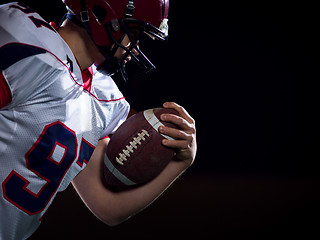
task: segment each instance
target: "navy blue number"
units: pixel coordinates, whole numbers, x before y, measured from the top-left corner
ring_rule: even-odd
[[[30,215],[36,214],[44,210],[58,188],[61,181],[72,164],[76,157],[77,151],[77,142],[75,133],[60,122],[56,122],[46,127],[37,141],[31,149],[27,152],[25,156],[27,167],[35,174],[46,182],[37,194],[28,189],[29,181],[17,172],[13,170],[3,183],[3,187],[4,197],[13,204]],[[88,144],[81,144],[88,150],[79,150],[83,153],[82,158],[88,162],[93,151],[93,146]],[[53,156],[56,152],[60,154]],[[54,151],[58,149],[59,151]]]
[[[87,164],[89,161],[92,154],[94,150],[94,146],[93,146],[88,142],[84,139],[83,138],[81,144],[80,148],[80,152],[79,157],[77,163],[80,167],[82,167],[84,162]]]
[[[46,22],[40,19],[38,19],[32,16],[29,16],[29,19],[35,24],[37,28],[39,28],[43,26],[49,29],[50,30],[54,31],[54,29]]]
[[[38,28],[43,26],[53,31],[55,30],[46,22],[40,19],[38,19],[32,16],[29,16],[29,18],[36,26]],[[18,9],[24,13],[27,14],[34,13],[36,12],[32,9],[26,6],[23,6],[19,3],[16,4],[18,5],[11,5],[10,8],[14,8]]]
[[[28,6],[24,6],[20,3],[16,3],[16,4],[10,6],[10,8],[14,8],[18,9],[23,12],[27,14],[32,13],[36,12],[35,11],[29,7]]]

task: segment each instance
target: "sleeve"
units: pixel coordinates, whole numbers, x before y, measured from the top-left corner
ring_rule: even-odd
[[[114,110],[112,114],[112,118],[110,122],[106,128],[103,132],[101,136],[101,139],[104,138],[109,135],[114,133],[127,118],[130,110],[130,106],[128,102],[127,101],[123,99],[118,102],[114,108]]]
[[[0,107],[11,108],[27,101],[35,94],[35,90],[40,90],[40,84],[46,84],[44,80],[53,75],[57,76],[57,71],[62,67],[61,63],[56,59],[57,53],[53,53],[49,54],[50,50],[47,46],[52,46],[51,48],[59,49],[59,54],[64,57],[66,53],[60,54],[64,50],[61,46],[61,40],[60,35],[51,28],[39,15],[28,8],[20,6],[17,2],[4,5],[0,5],[0,95]]]
[[[91,83],[90,92],[97,98],[105,112],[105,115],[107,124],[101,136],[103,138],[109,135],[114,133],[125,120],[126,120],[130,110],[130,105],[125,98],[111,77],[102,74],[97,71],[95,66],[93,66],[93,79]]]

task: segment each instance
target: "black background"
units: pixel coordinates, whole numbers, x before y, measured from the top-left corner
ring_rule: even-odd
[[[290,1],[191,1],[171,0],[169,15],[170,35],[168,43],[149,41],[140,44],[141,48],[157,67],[157,71],[145,81],[130,84],[126,98],[137,111],[161,105],[165,101],[175,101],[184,106],[196,120],[199,146],[195,163],[160,199],[143,212],[117,227],[108,227],[101,223],[89,212],[71,188],[59,195],[45,216],[42,225],[32,239],[63,239],[70,235],[74,239],[99,239],[136,237],[142,239],[159,239],[177,236],[219,239],[247,238],[260,239],[318,236],[319,194],[319,101],[319,43],[318,30],[319,17],[315,1],[294,2]],[[58,0],[48,0],[39,2],[26,1],[48,21],[59,23],[65,12],[64,5]]]

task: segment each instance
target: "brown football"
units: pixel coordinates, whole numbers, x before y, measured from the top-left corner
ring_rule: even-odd
[[[119,190],[145,183],[156,177],[166,166],[170,162],[174,155],[174,149],[163,146],[162,141],[164,138],[171,139],[170,137],[159,133],[158,128],[162,125],[174,128],[178,127],[171,123],[160,120],[161,114],[166,113],[179,115],[177,111],[173,109],[155,108],[139,112],[126,120],[118,129],[111,138],[107,150],[105,161],[104,175],[107,184],[116,190]]]

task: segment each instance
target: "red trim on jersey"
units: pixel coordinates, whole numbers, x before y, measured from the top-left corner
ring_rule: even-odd
[[[82,71],[83,86],[86,91],[90,92],[92,83],[93,76],[93,72],[92,67],[89,67],[89,68]]]
[[[93,75],[93,71],[92,67],[90,67],[82,71],[83,86],[86,91],[90,92],[92,83]],[[55,22],[49,22],[50,26],[54,28],[57,31],[59,28]],[[77,60],[78,66],[79,64]]]
[[[111,137],[108,136],[108,135],[99,139],[100,140],[106,139]]]
[[[118,101],[126,98],[124,97],[119,98],[115,99],[112,99],[108,100],[100,99],[96,96],[90,92],[86,90],[82,84],[78,82],[77,82],[68,66],[58,57],[50,51],[46,49],[42,48],[38,46],[34,46],[35,47],[43,50],[55,57],[57,60],[67,68],[70,76],[76,85],[81,86],[85,91],[86,92],[90,95],[98,100],[98,101],[103,102],[111,102]],[[30,46],[33,46],[33,45],[28,44],[24,43],[18,43],[18,44]],[[12,43],[5,44],[7,45],[15,42],[10,42]],[[2,92],[2,88],[0,92],[1,94]],[[3,79],[5,82],[6,83],[5,79]],[[10,92],[10,96],[11,96],[11,92],[9,91]],[[0,81],[1,83],[1,79],[0,77]],[[0,96],[1,98],[2,96],[2,95]],[[2,77],[4,78],[3,75]]]
[[[98,101],[107,102],[117,101],[123,99],[125,99],[125,97],[120,98],[118,99],[106,100],[98,99],[97,96],[94,95],[90,92],[92,83],[93,75],[93,71],[92,67],[89,67],[89,68],[82,71],[83,84],[83,88],[91,95],[97,99]],[[68,68],[69,72],[76,84],[80,85],[73,77],[69,68],[56,56],[52,53],[50,51],[46,50],[46,51],[54,56],[64,65]],[[55,22],[49,22],[50,26],[54,28],[57,31],[59,28]],[[77,60],[78,65],[80,66],[78,62]]]
[[[0,74],[0,109],[5,106],[12,101],[12,96],[11,91],[6,80],[3,75],[1,71]]]
[[[58,29],[59,28],[55,22],[51,22],[48,24],[52,27],[57,31]]]

